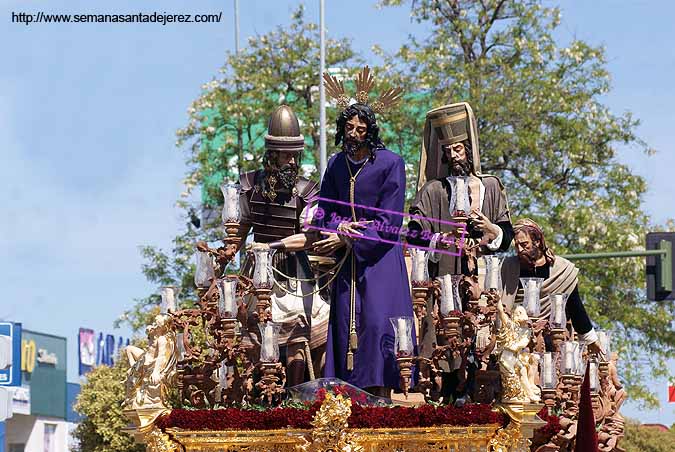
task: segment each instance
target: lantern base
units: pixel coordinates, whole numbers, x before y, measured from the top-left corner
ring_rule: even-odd
[[[254,293],[257,300],[256,305],[256,311],[258,315],[258,322],[261,323],[271,320],[271,292],[272,292],[270,288],[255,288]]]
[[[405,397],[407,398],[411,383],[412,375],[412,369],[414,357],[398,357],[397,361],[399,368],[401,389]]]
[[[442,328],[439,334],[447,339],[451,339],[460,336],[461,330],[460,321],[460,317],[456,316],[450,316],[442,318]]]

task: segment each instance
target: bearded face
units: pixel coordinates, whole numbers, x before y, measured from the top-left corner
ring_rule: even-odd
[[[366,144],[367,128],[367,124],[356,115],[354,115],[345,123],[344,138],[342,148],[349,156],[354,156],[357,151]]]
[[[464,160],[465,161],[453,161],[450,167],[450,174],[453,176],[466,176],[470,174],[470,169],[468,161]]]
[[[471,164],[467,155],[467,149],[464,143],[459,142],[448,145],[443,145],[443,150],[445,154],[445,158],[449,163],[449,174],[452,176],[466,176],[470,174],[471,170]]]
[[[296,160],[296,153],[279,151],[268,151],[265,156],[264,166],[267,173],[274,176],[280,185],[284,188],[290,190],[295,186],[298,175],[298,168]]]
[[[517,233],[514,238],[516,251],[521,264],[529,268],[533,268],[536,266],[536,262],[545,254],[542,252],[540,242],[536,241],[533,241],[529,234],[522,231]]]

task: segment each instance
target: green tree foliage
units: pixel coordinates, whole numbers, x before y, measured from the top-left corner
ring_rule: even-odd
[[[83,384],[74,409],[86,418],[77,425],[74,435],[79,442],[78,452],[140,452],[145,451],[145,446],[134,443],[134,439],[121,430],[129,424],[127,418],[123,415],[121,403],[124,399],[124,382],[127,368],[125,360],[118,359],[113,367],[101,366],[97,367],[87,374],[87,381]]]
[[[201,187],[203,201],[208,204],[220,204],[222,198],[218,188],[223,179],[237,181],[241,172],[260,168],[264,151],[264,136],[267,130],[267,118],[281,103],[291,106],[299,118],[307,145],[304,161],[312,165],[319,161],[319,95],[318,91],[319,71],[319,36],[317,24],[305,22],[303,7],[299,7],[292,15],[291,23],[263,35],[250,38],[247,47],[238,54],[228,54],[225,65],[221,70],[222,77],[204,85],[204,92],[189,109],[190,119],[188,126],[178,132],[178,144],[191,143],[187,161],[189,168],[186,184],[188,191],[196,186]],[[348,40],[326,40],[326,64],[328,68],[352,65],[355,57]]]
[[[675,444],[675,430],[672,425],[668,431],[663,431],[655,427],[641,425],[634,421],[627,421],[625,431],[625,436],[620,445],[627,452],[668,452],[672,451]]]
[[[557,254],[642,249],[649,220],[641,205],[646,188],[644,179],[634,174],[616,159],[617,146],[621,145],[647,155],[653,151],[634,133],[639,122],[628,113],[616,116],[602,102],[602,96],[610,90],[610,82],[603,49],[575,39],[565,45],[554,42],[553,33],[560,23],[560,11],[537,0],[417,0],[412,5],[412,18],[425,25],[428,35],[422,39],[412,38],[393,55],[383,55],[391,75],[410,91],[422,91],[408,101],[423,103],[419,107],[408,105],[407,110],[428,110],[443,104],[465,100],[470,102],[478,118],[483,172],[499,175],[506,187],[513,219],[530,216],[543,226]],[[613,331],[616,347],[621,353],[621,369],[631,397],[641,399],[651,406],[659,402],[644,384],[646,372],[658,377],[667,373],[666,360],[675,356],[675,333],[670,326],[675,318],[675,308],[672,304],[654,303],[645,300],[645,259],[580,261],[580,289],[591,318],[601,327]],[[419,150],[420,140],[408,132],[422,129],[424,117],[420,115],[393,125],[394,133],[402,136],[401,142]],[[401,0],[384,0],[380,6],[400,6]]]

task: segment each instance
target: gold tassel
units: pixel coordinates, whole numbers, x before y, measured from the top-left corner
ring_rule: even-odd
[[[351,333],[350,331],[349,344],[349,348],[353,351],[355,351],[358,347],[358,337],[356,331],[352,331]]]
[[[347,370],[349,371],[353,371],[354,365],[354,355],[352,351],[350,349],[347,354]]]

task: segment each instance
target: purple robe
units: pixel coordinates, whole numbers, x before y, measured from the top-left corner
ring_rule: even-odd
[[[352,247],[356,265],[356,321],[358,337],[358,348],[354,355],[354,368],[351,372],[347,370],[346,356],[348,349],[350,310],[351,257],[347,258],[333,285],[324,377],[337,377],[361,388],[376,386],[398,388],[399,376],[394,349],[394,331],[389,319],[393,317],[413,316],[412,304],[402,246],[399,241],[399,231],[403,219],[402,215],[376,211],[356,206],[355,211],[358,220],[375,220],[363,233],[374,240],[360,239],[354,241]],[[354,204],[403,213],[405,196],[405,172],[403,159],[392,151],[379,149],[374,160],[368,160],[356,180]],[[349,185],[350,175],[347,165],[351,165],[352,174],[356,174],[361,165],[350,162],[343,151],[330,158],[321,186],[320,197],[345,202],[346,205],[323,201],[319,201],[319,208],[323,210],[323,216],[316,224],[335,231],[340,221],[351,221],[351,209],[349,205]],[[399,242],[395,244],[383,243],[382,239]],[[337,258],[341,258],[345,251],[343,247],[338,253]]]

